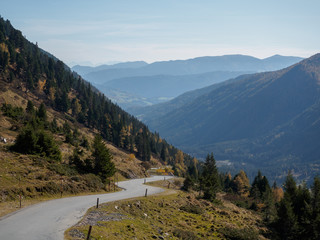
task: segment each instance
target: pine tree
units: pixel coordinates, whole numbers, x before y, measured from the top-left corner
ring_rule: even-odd
[[[17,137],[15,143],[12,147],[13,150],[19,152],[28,154],[32,154],[36,153],[38,148],[37,144],[38,138],[33,128],[32,128],[28,126],[22,130]]]
[[[166,148],[165,145],[162,145],[161,154],[160,152],[160,157],[163,161],[164,162],[168,161],[167,160]]]
[[[259,170],[257,175],[254,180],[252,184],[252,186],[250,190],[250,196],[258,200],[264,201],[264,197],[267,192],[267,194],[271,193],[271,189],[268,181],[266,177],[264,175],[263,177],[260,170]]]
[[[297,230],[297,220],[293,210],[293,207],[290,201],[291,200],[287,198],[283,198],[280,203],[278,207],[276,224],[275,225],[281,239],[286,240],[292,239],[296,239],[295,237]]]
[[[42,130],[43,131],[38,132],[38,138],[37,145],[39,146],[39,150],[38,151],[43,155],[49,158],[57,161],[61,161],[62,158],[61,153],[53,138],[51,134],[49,134]]]
[[[285,192],[284,197],[288,199],[291,203],[294,203],[296,195],[297,195],[297,188],[296,183],[291,172],[289,172],[286,178],[284,185],[284,190]]]
[[[312,188],[312,214],[311,223],[312,227],[313,239],[320,239],[320,177],[318,176],[314,178],[314,180]]]
[[[86,170],[85,167],[84,162],[81,160],[79,152],[80,152],[79,148],[77,147],[76,147],[73,152],[73,154],[70,158],[70,163],[76,166],[76,167],[79,171],[84,172]]]
[[[104,183],[105,182],[106,182],[108,177],[109,177],[113,176],[116,170],[114,163],[110,160],[112,160],[112,156],[108,149],[105,145],[102,140],[102,138],[100,135],[96,135],[94,140],[93,147],[93,151],[92,155],[94,159],[94,169],[95,173],[99,175]]]
[[[274,196],[272,190],[269,188],[264,194],[263,199],[264,197],[264,205],[265,203],[264,212],[264,219],[267,223],[271,223],[274,219],[276,215],[276,210]]]
[[[203,191],[203,197],[211,201],[215,199],[216,195],[220,188],[219,174],[216,166],[216,162],[213,156],[212,152],[211,155],[207,154],[206,160],[203,166],[203,171],[201,175],[201,180],[200,185],[201,183],[201,188]]]
[[[187,171],[190,176],[197,181],[199,177],[198,166],[198,160],[195,158],[193,158],[189,167],[188,166],[188,171]]]
[[[297,190],[297,195],[295,199],[295,214],[297,218],[298,224],[298,233],[299,239],[311,239],[312,237],[311,217],[312,213],[311,200],[311,196],[310,192],[305,183],[304,183],[300,185],[299,186]]]
[[[283,239],[295,239],[294,237],[297,235],[298,231],[298,224],[297,217],[295,213],[295,201],[297,194],[297,190],[296,183],[293,177],[291,172],[289,172],[286,178],[284,185],[284,190],[285,190],[283,199],[280,202],[277,209],[277,219],[275,223],[276,228],[282,240]]]
[[[38,111],[37,110],[37,115],[41,121],[46,122],[47,118],[47,115],[45,106],[42,102],[41,104]]]
[[[192,177],[188,174],[187,174],[185,179],[183,185],[182,189],[186,191],[190,191],[194,186],[194,179],[192,179]]]
[[[261,189],[261,182],[262,178],[263,178],[260,170],[259,169],[257,176],[255,177],[250,190],[250,196],[256,199],[261,199],[262,193],[260,187]]]
[[[35,112],[34,105],[32,101],[28,100],[27,104],[26,111],[28,114],[33,114]]]

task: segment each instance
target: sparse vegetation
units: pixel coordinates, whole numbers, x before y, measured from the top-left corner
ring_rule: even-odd
[[[275,185],[271,188],[267,178],[259,171],[251,186],[247,174],[242,170],[234,176],[219,173],[213,155],[208,155],[204,163],[200,163],[195,159],[169,144],[156,133],[149,132],[148,127],[134,117],[125,112],[61,62],[25,39],[21,32],[13,28],[9,22],[0,18],[0,101],[1,105],[0,120],[1,141],[0,146],[0,198],[0,216],[16,209],[7,207],[16,204],[18,199],[24,199],[23,206],[26,201],[53,198],[63,195],[107,191],[107,185],[115,184],[116,179],[147,176],[147,169],[153,169],[155,173],[164,174],[174,173],[185,178],[162,182],[163,187],[172,189],[165,195],[124,201],[104,205],[98,210],[89,210],[90,224],[94,225],[93,235],[95,239],[124,239],[128,238],[149,239],[260,239],[266,237],[277,239],[320,239],[320,179],[316,177],[310,190],[306,184],[297,185],[292,175],[288,174],[283,190]],[[88,217],[67,232],[67,238],[72,239],[85,236],[89,224]],[[270,139],[270,146],[275,146],[285,140],[281,133],[278,140]],[[265,82],[265,76],[273,73],[259,74],[261,83],[253,83],[253,89]],[[211,107],[213,101],[208,101],[202,105]],[[209,138],[211,134],[197,133]],[[277,81],[273,77],[267,82]],[[313,73],[308,78],[313,81]],[[256,129],[257,134],[262,130]],[[264,121],[269,118],[262,117]]]
[[[263,224],[260,216],[249,211],[237,207],[229,202],[222,199],[221,203],[217,204],[198,198],[193,194],[179,191],[168,195],[165,193],[159,196],[154,196],[104,204],[98,209],[93,208],[89,210],[83,220],[66,232],[66,239],[71,240],[76,239],[79,234],[86,236],[89,225],[93,225],[92,238],[103,239],[205,239],[238,239],[259,239],[267,230]],[[159,181],[160,186],[168,185],[163,181]],[[157,183],[152,183],[152,185],[157,185]],[[174,186],[173,180],[171,185]],[[250,229],[246,226],[250,225]]]

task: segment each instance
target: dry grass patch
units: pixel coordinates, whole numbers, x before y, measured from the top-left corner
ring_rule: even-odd
[[[90,208],[85,217],[78,224],[66,231],[65,238],[69,240],[83,239],[87,236],[89,225],[93,226],[91,235],[93,239],[265,239],[261,234],[264,230],[262,222],[259,216],[233,205],[225,204],[226,202],[219,204],[215,204],[198,198],[193,194],[178,191],[174,194],[168,195],[160,195],[120,201],[101,205],[100,209]],[[160,180],[156,185],[159,185]]]

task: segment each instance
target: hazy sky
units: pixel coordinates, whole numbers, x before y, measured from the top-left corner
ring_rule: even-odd
[[[95,65],[109,62],[143,60],[149,62],[165,60],[184,59],[202,56],[212,56],[228,54],[244,54],[262,58],[276,54],[308,57],[320,51],[320,0],[272,0],[264,1],[254,0],[250,1],[244,0],[145,0],[52,0],[1,0],[0,15],[5,19],[9,19],[13,26],[21,30],[28,39],[51,53],[71,66],[75,64],[91,64]]]

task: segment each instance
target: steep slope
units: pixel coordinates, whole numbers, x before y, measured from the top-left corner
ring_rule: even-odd
[[[25,39],[20,31],[13,28],[9,21],[5,21],[0,16],[0,170],[0,188],[1,202],[16,199],[18,193],[22,192],[25,197],[33,197],[49,193],[56,194],[65,186],[67,193],[75,193],[87,191],[98,191],[106,188],[106,184],[110,182],[110,178],[117,170],[117,176],[121,175],[127,178],[133,178],[147,175],[146,170],[152,166],[171,165],[176,166],[176,154],[179,154],[179,166],[174,169],[183,175],[192,159],[192,158],[169,144],[157,134],[150,132],[145,125],[113,103],[100,92],[67,67],[64,63]],[[104,137],[104,142],[99,138],[94,136],[100,136]],[[20,177],[22,184],[18,184]]]
[[[157,122],[159,118],[188,104],[195,100],[195,99],[212,91],[217,88],[221,87],[222,85],[226,85],[232,82],[237,81],[246,77],[246,75],[242,75],[236,78],[227,80],[220,83],[214,84],[207,87],[202,88],[186,92],[171,100],[165,102],[144,107],[132,107],[127,109],[129,112],[148,125],[153,126],[153,121]]]
[[[145,99],[145,102],[156,103],[167,101],[183,93],[191,90],[200,88],[238,76],[246,72],[228,72],[216,71],[218,72],[213,72],[201,74],[175,76],[167,75],[162,75],[148,76],[124,78],[111,80],[103,84],[95,84],[102,91],[106,93],[111,89],[128,93],[128,96],[132,95],[138,98]],[[130,110],[129,106],[132,105],[133,97],[130,101],[123,104],[117,101],[116,102],[126,110]]]
[[[168,98],[172,98],[177,96],[187,91],[188,91],[206,86],[244,74],[244,72],[223,72],[216,72],[194,75],[171,76],[169,75],[157,75],[153,76],[137,77],[117,79],[112,80],[101,85],[101,87],[117,89],[135,94],[142,97],[151,98],[159,98],[163,97]]]
[[[320,148],[319,141],[315,141],[319,135],[318,124],[320,92],[320,53],[310,58],[283,70],[250,75],[241,80],[221,85],[212,91],[177,109],[156,120],[147,122],[152,129],[156,129],[171,142],[193,154],[199,154],[210,151],[214,152],[218,160],[231,160],[240,161],[246,164],[250,163],[257,168],[261,167],[266,164],[271,167],[275,168],[277,164],[283,163],[284,169],[293,168],[299,171],[297,164],[301,165],[302,161],[311,165],[319,162]],[[283,173],[278,171],[275,175],[279,176]]]

